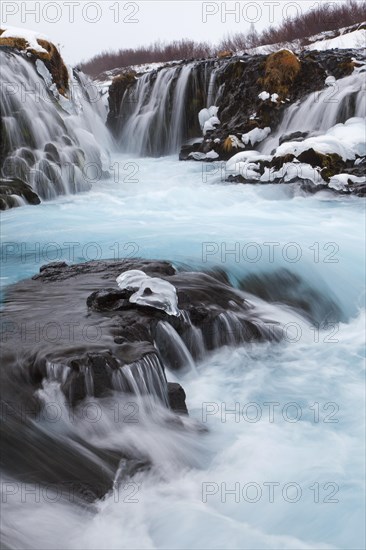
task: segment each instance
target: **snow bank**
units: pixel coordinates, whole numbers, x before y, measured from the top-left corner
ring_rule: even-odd
[[[238,153],[229,159],[226,164],[226,171],[227,175],[235,176],[239,175],[249,181],[259,181],[261,176],[259,169],[260,168],[259,161],[269,161],[273,158],[254,150],[250,151],[245,151]]]
[[[265,55],[284,49],[294,52],[298,52],[302,50],[312,51],[313,50],[323,51],[333,49],[360,49],[366,47],[366,29],[361,29],[348,32],[349,28],[348,26],[337,31],[329,31],[312,36],[308,38],[309,44],[304,47],[301,41],[297,39],[292,42],[284,42],[280,43],[263,45],[243,51],[236,52],[238,55],[246,53],[254,55],[261,54]],[[338,36],[334,36],[336,32],[340,33]]]
[[[33,50],[40,53],[49,53],[45,49],[38,44],[37,39],[44,40],[51,42],[51,40],[46,36],[30,30],[13,27],[8,27],[1,24],[1,28],[5,31],[1,34],[1,38],[18,38],[26,40],[28,44],[26,50]]]
[[[268,155],[264,155],[264,154],[254,150],[247,151],[243,151],[236,154],[229,159],[226,164],[226,168],[229,170],[235,169],[236,165],[237,167],[239,163],[253,162],[266,161],[271,161],[272,156]]]
[[[319,153],[324,154],[337,153],[344,161],[355,160],[357,156],[364,157],[366,153],[365,118],[352,118],[343,123],[338,124],[331,128],[323,135],[311,137],[301,142],[286,142],[277,148],[274,155],[265,155],[255,150],[236,153],[226,164],[226,176],[241,176],[246,182],[271,183],[287,183],[302,180],[310,181],[315,185],[326,185],[330,188],[339,191],[349,190],[349,183],[359,184],[366,183],[366,177],[358,177],[347,174],[340,174],[332,177],[327,185],[321,174],[322,167],[314,167],[306,163],[301,163],[296,157],[292,162],[286,162],[279,170],[274,166],[263,166],[263,162],[271,163],[274,157],[283,157],[291,154],[297,157],[303,152],[312,148]]]
[[[136,291],[129,298],[130,303],[146,306],[165,311],[169,315],[177,316],[181,313],[178,308],[178,300],[175,287],[168,282],[162,279],[154,277],[150,277],[140,270],[130,270],[121,274],[116,280],[119,287],[123,290]]]
[[[321,51],[333,49],[349,49],[366,48],[366,29],[361,29],[355,31],[343,34],[339,36],[333,38],[320,40],[312,43],[304,48],[311,51],[316,50]]]
[[[349,186],[349,182],[361,184],[366,182],[366,176],[362,177],[359,177],[348,174],[343,174],[343,173],[334,176],[330,178],[329,187],[338,191],[342,191],[346,190]]]
[[[348,120],[343,124],[341,123],[331,128],[323,135],[308,138],[301,142],[286,142],[279,146],[276,150],[275,156],[283,156],[291,153],[297,157],[303,152],[312,148],[316,151],[323,154],[338,154],[344,161],[349,160],[355,160],[356,155],[361,156],[366,155],[365,118],[359,118],[355,117]]]

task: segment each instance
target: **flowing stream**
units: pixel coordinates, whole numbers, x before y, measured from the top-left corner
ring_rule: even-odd
[[[77,262],[105,258],[139,257],[171,260],[175,266],[195,270],[221,268],[236,287],[248,276],[270,276],[281,270],[297,275],[309,286],[338,307],[338,318],[329,323],[326,313],[315,322],[303,317],[298,309],[253,297],[257,307],[286,327],[286,338],[280,342],[240,345],[233,340],[220,350],[203,356],[182,373],[166,371],[168,381],[179,381],[186,391],[189,415],[183,431],[167,420],[167,410],[141,391],[137,424],[115,422],[115,406],[123,407],[127,399],[121,391],[129,375],[116,376],[113,409],[107,399],[94,400],[91,390],[86,402],[97,404],[102,414],[96,423],[76,410],[72,419],[56,378],[45,381],[37,393],[44,405],[57,403],[62,417],[57,424],[44,415],[38,420],[41,431],[64,440],[77,437],[81,446],[87,443],[117,451],[145,449],[153,467],[136,473],[128,483],[117,483],[124,467],[122,461],[115,475],[115,489],[92,505],[39,488],[23,496],[24,485],[5,476],[2,505],[4,548],[79,549],[231,548],[236,549],[360,549],[364,547],[364,449],[360,447],[364,432],[364,396],[365,258],[363,246],[365,215],[362,199],[327,194],[306,195],[295,185],[231,185],[223,182],[221,164],[180,163],[175,156],[137,158],[123,153],[112,153],[108,176],[93,185],[91,191],[42,202],[39,206],[25,206],[5,212],[1,218],[3,287],[36,274],[41,266],[52,261]],[[166,137],[164,123],[156,129],[164,145],[171,143],[174,151],[181,138],[182,101],[187,89],[189,68],[180,70],[180,87],[175,95],[174,124]],[[135,153],[146,152],[150,145],[141,138],[148,135],[138,116],[132,116],[124,136],[132,135],[130,145]],[[142,122],[150,127],[155,117],[162,116],[152,94]],[[169,94],[171,74],[160,71],[161,84]],[[149,381],[161,390],[159,365]],[[268,295],[275,295],[277,282],[267,279]],[[161,330],[167,338],[173,330],[162,325]],[[140,78],[141,102],[146,79]],[[293,117],[289,111],[287,129]],[[320,298],[310,305],[316,309]],[[207,85],[215,79],[207,75]]]
[[[364,260],[361,256],[365,208],[357,198],[331,198],[327,195],[301,196],[290,186],[245,186],[223,185],[217,173],[204,183],[200,164],[179,163],[175,158],[139,159],[116,157],[121,170],[129,174],[133,162],[138,182],[106,180],[90,192],[8,211],[2,218],[3,243],[9,243],[2,281],[5,285],[36,273],[45,262],[62,259],[76,261],[129,255],[150,258],[167,258],[195,269],[217,265],[227,271],[235,284],[248,273],[270,272],[282,266],[302,276],[312,286],[338,302],[346,319],[335,327],[320,324],[317,328],[281,305],[273,305],[277,319],[290,326],[286,342],[226,348],[204,359],[178,380],[185,387],[190,416],[206,424],[209,434],[177,433],[144,416],[137,435],[121,433],[106,404],[102,421],[95,425],[81,420],[77,428],[84,438],[100,439],[113,447],[142,444],[149,449],[155,468],[134,478],[130,488],[124,486],[97,504],[95,510],[83,509],[67,499],[43,500],[35,506],[28,496],[19,515],[12,510],[19,498],[9,496],[3,506],[5,531],[10,548],[59,548],[58,541],[66,528],[69,536],[62,546],[69,548],[362,548],[362,503],[363,457],[359,444],[363,428],[363,371],[362,352],[364,319],[363,296]],[[54,402],[57,387],[44,388],[44,399]],[[64,433],[75,431],[75,425],[65,423]],[[275,493],[271,503],[268,484],[273,482]],[[297,503],[294,491],[299,486],[303,492]],[[275,403],[272,420],[268,403]],[[239,496],[221,491],[240,490]],[[285,484],[296,483],[283,494]],[[263,493],[255,503],[258,486]],[[246,496],[244,485],[252,483]],[[171,381],[177,376],[167,372]]]

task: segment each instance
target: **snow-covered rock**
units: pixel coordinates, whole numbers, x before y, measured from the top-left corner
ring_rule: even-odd
[[[1,38],[17,38],[24,39],[28,43],[27,50],[34,50],[35,52],[48,54],[48,52],[39,44],[37,40],[45,40],[50,42],[49,38],[41,34],[31,30],[13,27],[8,26],[1,24],[1,28],[5,31],[1,34]]]
[[[275,157],[283,156],[291,154],[298,156],[303,152],[312,149],[323,154],[338,154],[344,161],[349,160],[355,160],[356,155],[361,156],[366,155],[365,125],[366,118],[355,117],[348,120],[343,124],[338,124],[329,129],[325,134],[308,138],[301,142],[285,142],[276,149]]]
[[[268,136],[271,132],[271,128],[269,127],[265,127],[267,128],[255,128],[249,132],[245,134],[242,135],[242,142],[246,145],[251,144],[251,146],[253,146],[257,143],[261,142],[268,137]]]
[[[218,107],[214,106],[210,106],[212,107],[202,109],[198,114],[199,123],[202,130],[203,130],[205,123],[213,117],[217,117],[218,111]]]
[[[326,182],[323,179],[320,173],[320,168],[315,167],[315,168],[308,164],[296,162],[290,162],[283,165],[281,169],[277,170],[270,168],[266,168],[263,175],[259,177],[262,183],[271,183],[275,181],[282,181],[286,183],[298,180],[303,180],[310,181],[315,185],[325,185]]]
[[[205,122],[203,129],[203,135],[206,135],[208,131],[213,131],[217,128],[216,127],[220,125],[220,120],[215,116],[213,116]]]
[[[338,191],[346,191],[349,187],[349,181],[353,184],[361,184],[366,183],[366,176],[362,177],[359,177],[344,173],[338,174],[330,178],[328,185],[331,188]]]

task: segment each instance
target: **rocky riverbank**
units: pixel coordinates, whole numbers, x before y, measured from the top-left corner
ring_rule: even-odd
[[[246,54],[209,60],[189,61],[162,66],[142,75],[126,69],[114,78],[110,87],[108,125],[123,147],[134,149],[140,153],[154,156],[171,152],[171,144],[183,143],[179,157],[181,161],[224,162],[226,181],[242,183],[287,183],[297,181],[310,193],[328,188],[334,192],[363,196],[365,192],[365,140],[361,130],[365,113],[362,85],[365,73],[365,53],[363,49],[292,52],[288,50],[281,50],[268,54]],[[360,118],[357,129],[358,141],[353,143],[354,125],[348,136],[342,135],[340,142],[349,141],[349,151],[343,155],[338,144],[330,143],[327,135],[338,124],[350,124],[354,117]],[[296,150],[300,141],[304,143],[300,150]],[[320,144],[322,135],[327,146]]]

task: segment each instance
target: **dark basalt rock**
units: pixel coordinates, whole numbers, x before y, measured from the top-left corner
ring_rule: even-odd
[[[366,184],[354,184],[351,187],[351,193],[359,197],[366,197]]]
[[[158,417],[165,429],[203,431],[198,423],[188,418],[185,390],[177,383],[167,383],[164,368],[186,368],[187,354],[200,358],[202,350],[195,336],[195,330],[201,330],[206,352],[223,345],[266,338],[264,331],[258,327],[250,305],[239,291],[230,286],[223,270],[212,270],[208,273],[177,272],[168,262],[137,259],[121,261],[97,261],[74,265],[56,261],[40,268],[40,274],[7,288],[1,335],[3,345],[2,366],[0,373],[3,405],[1,411],[5,414],[2,440],[5,470],[9,475],[28,483],[54,484],[57,490],[72,489],[76,499],[91,502],[105,494],[115,482],[149,467],[148,451],[124,452],[108,449],[108,439],[103,447],[80,437],[72,430],[60,438],[55,432],[46,430],[36,421],[42,410],[38,390],[45,391],[45,381],[57,380],[69,406],[69,414],[78,416],[90,399],[97,400],[106,407],[104,413],[116,402],[116,393],[128,403],[139,404],[134,409],[139,415],[139,407],[144,407],[146,393],[154,394],[147,402],[150,408],[160,406]],[[141,269],[148,275],[162,278],[175,286],[182,315],[175,317],[153,307],[131,304],[128,300],[131,293],[118,288],[115,277],[129,269]],[[229,311],[239,323],[227,330],[228,319],[221,316]],[[51,326],[56,328],[56,336],[48,330]],[[7,414],[8,400],[13,410]],[[180,338],[184,347],[175,344]],[[47,449],[47,459],[42,449]]]
[[[19,197],[25,200],[28,204],[35,205],[40,204],[40,199],[36,193],[32,189],[28,184],[19,179],[0,179],[0,210],[5,210],[14,207],[19,206],[19,204],[14,196],[14,195]]]
[[[199,141],[192,144],[184,144],[181,149],[179,156],[179,160],[183,161],[188,160],[192,160],[192,157],[190,157],[190,153],[196,152],[200,152],[202,145],[201,141]]]
[[[186,401],[186,395],[184,390],[181,385],[177,383],[173,383],[169,382],[168,385],[168,394],[169,404],[172,410],[180,414],[189,414],[187,409],[185,399]]]
[[[27,378],[35,387],[39,387],[43,379],[48,376],[48,364],[56,364],[69,371],[62,384],[65,395],[72,405],[85,398],[87,391],[87,372],[93,381],[94,396],[107,396],[113,388],[113,374],[126,365],[143,364],[148,369],[145,357],[155,361],[163,360],[164,365],[172,369],[188,368],[187,352],[194,358],[199,358],[203,351],[195,337],[195,331],[199,330],[206,352],[230,343],[265,339],[264,331],[258,329],[251,305],[245,300],[241,293],[229,285],[226,276],[220,271],[205,273],[176,272],[170,263],[161,261],[135,260],[119,261],[97,261],[67,266],[66,262],[55,262],[41,267],[40,273],[31,280],[19,283],[9,288],[6,300],[5,319],[14,329],[6,331],[4,343],[9,357],[22,355]],[[179,308],[183,313],[179,316],[171,316],[164,311],[147,305],[134,304],[129,301],[132,292],[119,289],[115,278],[123,272],[132,269],[143,270],[146,274],[167,280],[176,288]],[[36,337],[29,327],[36,324],[40,325],[40,334]],[[180,337],[185,344],[187,353],[174,342]],[[47,326],[55,326],[56,337],[47,331]],[[231,315],[232,325],[229,330],[226,315]],[[164,330],[164,325],[173,331],[171,336]],[[24,300],[27,305],[25,311],[23,306]]]
[[[300,311],[314,323],[330,323],[345,321],[341,311],[334,300],[328,297],[320,291],[312,288],[304,282],[300,276],[284,268],[271,272],[254,275],[250,275],[240,281],[240,288],[250,293],[255,295],[268,302],[279,302],[290,306]]]
[[[57,148],[53,143],[47,143],[44,148],[44,152],[46,153],[46,158],[51,161],[58,165],[60,168],[61,164],[61,161],[58,149]]]
[[[280,137],[279,141],[279,145],[281,145],[286,142],[295,141],[301,142],[302,141],[308,137],[309,133],[310,132],[305,132],[297,131],[290,134],[284,135]]]

